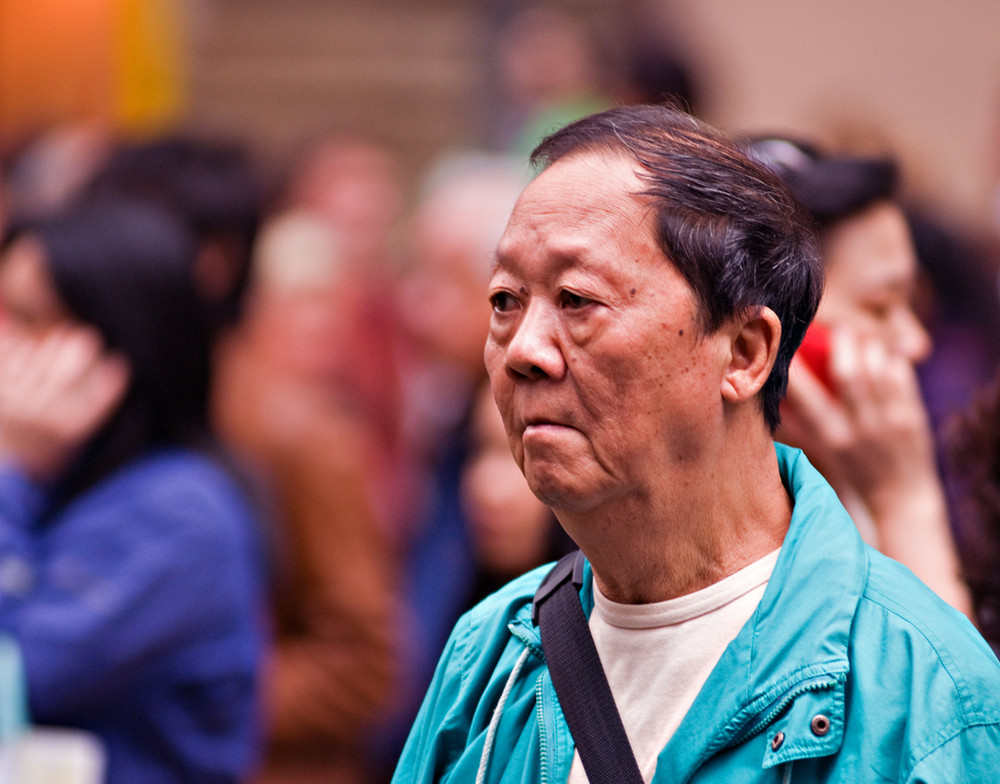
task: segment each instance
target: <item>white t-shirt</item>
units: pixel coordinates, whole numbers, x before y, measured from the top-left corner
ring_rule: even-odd
[[[608,599],[594,586],[595,605],[589,625],[627,734],[644,780],[650,782],[655,772],[657,757],[680,723],[727,646],[753,614],[763,594],[780,552],[775,551],[707,588],[667,601],[648,604],[619,604]],[[579,756],[576,751],[567,784],[584,784],[588,781]]]

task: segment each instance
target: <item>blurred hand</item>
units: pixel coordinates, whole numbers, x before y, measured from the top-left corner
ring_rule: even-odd
[[[972,618],[971,598],[963,579],[949,523],[943,488],[937,470],[930,422],[921,397],[914,366],[909,359],[889,349],[879,337],[839,328],[832,334],[830,372],[835,392],[831,393],[800,359],[793,360],[779,438],[802,449],[839,492],[847,486],[854,489],[870,514],[881,551],[909,567],[945,600]]]
[[[833,481],[845,481],[855,489],[877,517],[880,511],[897,500],[901,494],[925,489],[927,482],[938,483],[932,434],[913,365],[908,359],[892,351],[878,337],[840,328],[834,331],[831,340],[831,375],[836,392],[832,394],[798,358],[792,362],[786,404],[782,412],[782,434],[805,450],[811,460],[828,473]]]
[[[106,353],[99,336],[90,328],[68,325],[54,328],[41,337],[5,329],[0,336],[0,458],[13,462],[38,482],[58,476],[76,453],[101,427],[124,397],[130,379],[127,364],[121,356]]]

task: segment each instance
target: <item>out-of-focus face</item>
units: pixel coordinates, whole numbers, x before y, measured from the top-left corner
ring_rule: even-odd
[[[905,215],[894,205],[884,201],[833,226],[825,232],[822,241],[826,270],[826,286],[815,320],[830,326],[846,326],[857,331],[881,337],[890,349],[916,363],[926,358],[932,348],[929,337],[913,311],[912,303],[916,284],[917,263]]]
[[[654,243],[652,208],[635,194],[644,188],[631,163],[623,157],[578,152],[552,164],[522,193],[497,250],[497,259],[489,290],[493,310],[485,357],[494,395],[501,412],[513,453],[535,494],[554,509],[588,510],[620,497],[647,497],[654,488],[669,495],[702,454],[722,419],[721,380],[729,346],[722,334],[700,335],[696,294]]]
[[[480,565],[492,574],[511,577],[543,562],[546,557],[550,534],[555,523],[549,510],[532,493],[511,455],[502,421],[488,388],[484,388],[483,393],[477,398],[473,414],[473,452],[464,470],[462,479],[463,501],[470,526],[473,544]]]
[[[498,240],[503,231],[523,181],[506,169],[484,170],[446,180],[426,195],[414,214],[409,226],[408,244],[412,258],[398,285],[401,318],[411,339],[427,359],[450,366],[478,384],[483,376],[483,346],[489,326],[490,310],[482,295],[489,276],[490,263]]]
[[[596,89],[598,66],[596,53],[585,29],[569,15],[554,8],[530,8],[517,14],[502,32],[499,48],[499,66],[504,89],[516,100],[532,103],[563,99]]]
[[[313,150],[294,185],[292,198],[295,203],[315,212],[336,227],[341,235],[342,252],[346,263],[354,265],[369,265],[386,261],[375,257],[388,252],[389,241],[402,206],[402,188],[396,162],[388,151],[377,146],[345,139],[326,141]],[[362,268],[357,271],[370,274],[381,270]]]
[[[44,249],[39,243],[28,236],[14,242],[0,259],[0,313],[5,327],[27,336],[40,337],[56,326],[71,320],[69,314],[58,295],[47,268]]]
[[[462,223],[470,217],[457,212],[445,214],[438,210],[428,210],[416,223],[412,235],[413,262],[400,283],[401,315],[409,334],[429,357],[453,364],[472,378],[482,378],[482,347],[488,326],[489,309],[481,299],[489,260],[481,239],[471,235],[468,225]],[[498,236],[495,232],[488,244],[492,246]]]

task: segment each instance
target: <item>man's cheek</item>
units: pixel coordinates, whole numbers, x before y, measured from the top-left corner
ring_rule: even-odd
[[[484,364],[491,382],[495,384],[498,377],[503,370],[504,362],[503,353],[501,349],[492,338],[488,338],[484,348]]]

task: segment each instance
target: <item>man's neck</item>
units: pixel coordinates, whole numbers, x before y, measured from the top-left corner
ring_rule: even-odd
[[[665,498],[618,499],[613,505],[584,514],[558,515],[591,562],[597,583],[604,594],[617,603],[646,603],[670,599],[707,587],[780,547],[791,519],[792,502],[780,478],[773,444],[769,438],[741,446],[733,461],[725,460],[690,484],[691,492],[685,494],[672,487]]]

